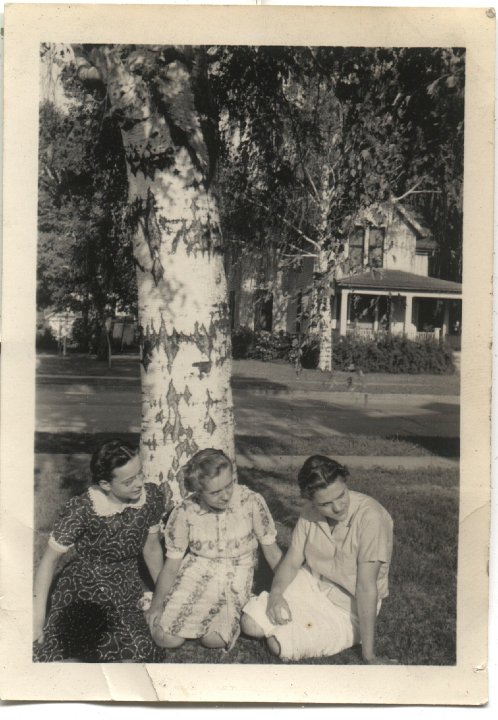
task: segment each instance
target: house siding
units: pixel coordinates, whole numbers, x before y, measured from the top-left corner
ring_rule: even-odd
[[[397,212],[393,212],[386,234],[384,253],[384,268],[390,270],[399,270],[409,272],[417,273],[415,257],[416,255],[416,237],[414,233],[404,220],[400,216]],[[426,272],[417,274],[428,274]]]

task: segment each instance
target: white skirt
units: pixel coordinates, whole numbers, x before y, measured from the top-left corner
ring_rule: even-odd
[[[307,569],[301,568],[293,581],[284,592],[284,596],[291,610],[292,618],[288,623],[281,625],[273,624],[266,615],[268,592],[252,597],[242,610],[262,628],[266,637],[274,637],[280,645],[280,658],[286,660],[293,660],[334,655],[360,642],[359,623],[357,615],[334,604],[320,587],[318,582]]]

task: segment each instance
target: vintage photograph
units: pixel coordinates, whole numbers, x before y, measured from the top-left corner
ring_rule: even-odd
[[[465,65],[464,48],[75,45],[41,44],[40,51],[35,512],[34,661],[41,662],[282,663],[454,665],[456,658],[456,595],[459,487],[459,380],[462,321],[462,252]]]
[[[2,694],[10,699],[209,702],[478,704],[486,702],[490,449],[492,184],[494,15],[481,11],[346,8],[44,7],[18,5],[6,9],[4,317],[2,331],[2,557],[3,629],[9,661],[2,670]]]

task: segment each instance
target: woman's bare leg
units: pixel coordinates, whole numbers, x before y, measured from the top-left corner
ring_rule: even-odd
[[[217,649],[226,648],[226,643],[217,632],[209,633],[200,639],[201,644],[205,647],[211,649]]]
[[[253,618],[245,613],[243,613],[241,619],[241,629],[243,633],[251,637],[258,638],[264,637],[264,633],[263,629],[259,625]]]
[[[272,655],[279,657],[281,653],[281,648],[279,643],[275,637],[273,636],[272,636],[267,639],[267,645],[269,650]]]
[[[152,632],[152,637],[155,643],[160,647],[170,649],[174,649],[180,647],[185,641],[185,639],[181,637],[172,635],[163,631],[161,627],[155,626]]]

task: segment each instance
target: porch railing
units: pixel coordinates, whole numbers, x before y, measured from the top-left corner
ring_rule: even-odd
[[[371,339],[375,338],[378,334],[372,328],[368,328],[348,327],[347,330],[347,335],[367,339]]]
[[[383,330],[374,331],[373,328],[360,328],[351,326],[347,328],[346,335],[364,339],[373,339],[385,335],[389,331]],[[433,340],[436,341],[440,339],[439,333],[432,331],[412,331],[407,336],[409,339],[421,342]],[[399,335],[404,335],[400,332],[392,334]]]

